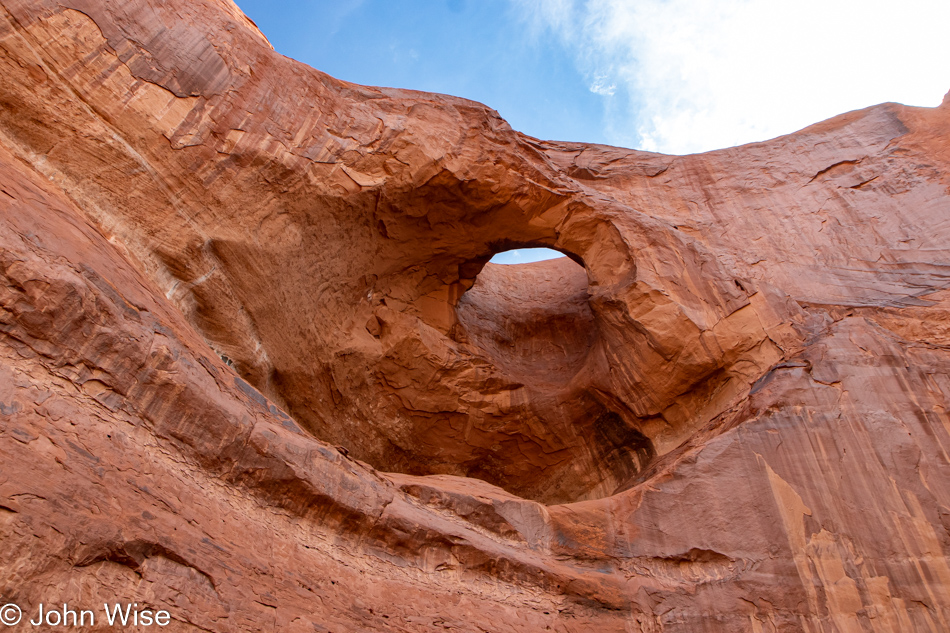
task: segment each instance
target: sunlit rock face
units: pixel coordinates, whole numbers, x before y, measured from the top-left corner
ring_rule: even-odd
[[[949,523],[950,261],[950,104],[929,110],[888,104],[854,112],[765,143],[683,157],[525,137],[484,106],[454,97],[346,84],[277,54],[229,1],[0,1],[0,536],[0,596],[32,616],[41,603],[90,608],[105,602],[135,602],[171,612],[176,630],[271,631],[923,631],[950,629]],[[495,253],[515,247],[552,247],[569,257],[513,267],[486,263]]]

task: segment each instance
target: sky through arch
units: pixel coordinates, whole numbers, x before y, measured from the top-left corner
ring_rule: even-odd
[[[552,249],[542,248],[519,248],[497,253],[491,258],[490,263],[511,265],[516,264],[529,263],[565,257],[563,253]]]

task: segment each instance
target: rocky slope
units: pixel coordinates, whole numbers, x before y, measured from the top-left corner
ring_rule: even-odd
[[[950,628],[950,403],[950,102],[931,110],[887,104],[848,114],[769,142],[685,157],[534,139],[516,132],[484,105],[445,96],[346,84],[277,54],[229,1],[2,0],[0,15],[0,595],[32,617],[41,602],[85,606],[124,600],[170,611],[174,631],[938,631]],[[507,268],[485,263],[511,246],[548,246],[571,258]]]

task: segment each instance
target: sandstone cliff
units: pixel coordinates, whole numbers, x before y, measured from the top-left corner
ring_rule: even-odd
[[[40,603],[136,602],[169,611],[179,631],[939,631],[950,629],[950,137],[950,102],[932,110],[887,104],[844,115],[772,141],[684,157],[526,137],[482,105],[453,97],[348,84],[278,55],[229,0],[1,0],[0,19],[0,597],[32,614]],[[547,246],[570,258],[514,267],[486,264],[493,253],[515,246]]]

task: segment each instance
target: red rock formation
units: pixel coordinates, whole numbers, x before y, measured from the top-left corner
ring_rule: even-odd
[[[950,228],[950,106],[926,110],[889,104],[851,113],[773,141],[682,158],[525,137],[482,105],[451,97],[346,84],[280,56],[231,2],[0,1],[0,535],[0,596],[33,614],[40,603],[136,602],[171,612],[175,630],[428,631],[926,631],[947,629],[950,616],[948,437],[950,380],[950,302],[946,293]],[[506,268],[485,264],[493,253],[511,246],[548,246],[572,258]]]

